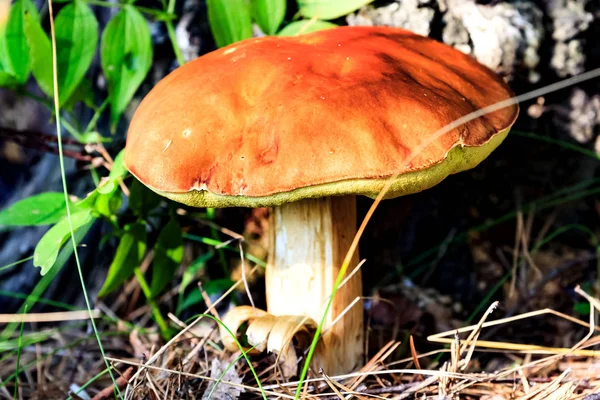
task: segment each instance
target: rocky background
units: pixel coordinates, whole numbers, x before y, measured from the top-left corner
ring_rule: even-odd
[[[391,308],[369,300],[366,304],[373,326],[417,322],[427,330],[442,330],[441,322],[452,318],[465,319],[510,267],[512,256],[508,253],[515,245],[515,217],[484,230],[472,229],[510,212],[521,210],[526,203],[571,185],[598,177],[598,160],[556,145],[517,134],[521,132],[562,140],[600,153],[600,79],[595,79],[523,104],[514,131],[500,148],[474,171],[462,173],[423,193],[382,203],[367,231],[360,247],[361,256],[368,259],[363,271],[365,294],[389,298],[396,306]],[[514,91],[518,94],[600,67],[600,2],[596,0],[481,1],[469,0],[398,0],[375,2],[333,23],[353,25],[384,25],[402,27],[432,37],[460,49],[506,77]],[[61,190],[58,157],[30,146],[24,147],[7,140],[1,128],[54,134],[48,109],[33,100],[0,88],[0,208],[41,191]],[[493,296],[501,301],[504,315],[546,306],[571,308],[574,302],[573,285],[596,279],[594,247],[578,233],[565,233],[536,259],[539,272],[520,271],[517,297],[509,293],[508,285]],[[215,48],[206,17],[206,6],[203,0],[177,1],[177,39],[188,61]],[[600,208],[594,196],[528,215],[532,237],[545,229],[579,223],[598,233]],[[106,228],[98,224],[88,234],[82,256],[89,291],[93,295],[101,286],[116,243],[110,243],[97,250]],[[144,94],[176,65],[163,23],[151,23],[155,50],[153,69],[129,109],[129,117]],[[30,228],[0,233],[0,267],[30,255],[46,228]],[[73,264],[62,270],[45,295],[81,307],[83,300]],[[28,294],[39,278],[38,270],[26,263],[23,267],[0,272],[0,290]],[[71,192],[82,197],[93,187],[80,162],[68,160],[68,180]],[[219,210],[218,223],[240,232],[249,210]],[[89,72],[100,99],[107,95],[98,60]],[[128,120],[124,118],[108,149],[114,155],[123,145]],[[21,301],[0,294],[0,311],[15,312]],[[114,9],[97,8],[100,23],[106,23]],[[363,216],[372,200],[359,199],[359,218]],[[289,1],[287,22],[293,18],[295,1]],[[141,0],[137,4],[152,7],[159,3]],[[88,110],[79,110],[82,119],[89,118]],[[429,257],[420,257],[429,250]]]

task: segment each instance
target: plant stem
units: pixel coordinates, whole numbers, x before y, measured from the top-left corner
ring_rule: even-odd
[[[152,296],[150,288],[140,268],[136,267],[134,270],[135,275],[146,298],[158,325],[162,335],[168,340],[170,337],[169,329],[168,325],[162,315]]]
[[[182,53],[180,48],[177,42],[175,31],[171,20],[166,20],[165,22],[170,40],[177,60],[180,66],[184,64],[185,60]],[[165,11],[167,15],[174,15],[175,1],[173,0],[169,0],[167,7]]]
[[[171,21],[165,21],[166,27],[167,27],[168,35],[172,44],[175,55],[180,66],[184,64],[185,60],[182,53],[180,48],[177,43],[176,37],[173,25]]]
[[[84,132],[84,133],[88,133],[92,131],[96,126],[97,121],[104,110],[109,103],[109,97],[107,97],[101,105],[96,109],[94,114],[90,120]]]

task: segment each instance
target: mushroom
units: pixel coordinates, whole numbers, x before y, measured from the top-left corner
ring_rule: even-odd
[[[276,315],[303,315],[320,322],[343,260],[357,231],[355,195],[363,195],[375,198],[390,177],[396,177],[385,197],[390,198],[418,192],[436,185],[450,174],[473,168],[504,140],[519,111],[516,103],[467,122],[434,140],[409,161],[408,156],[439,129],[465,115],[513,96],[502,79],[468,56],[448,46],[402,29],[379,27],[342,27],[294,37],[266,37],[246,40],[212,52],[178,68],[160,81],[142,101],[129,126],[124,162],[133,175],[149,188],[172,200],[196,207],[272,207],[268,266],[266,272],[267,312]],[[326,320],[323,342],[328,354],[316,364],[330,374],[348,372],[361,365],[363,353],[363,310],[360,302],[345,310],[362,293],[360,273],[355,273],[337,293]],[[354,254],[350,269],[357,265],[358,255]]]

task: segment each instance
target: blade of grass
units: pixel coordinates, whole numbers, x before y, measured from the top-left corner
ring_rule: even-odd
[[[18,399],[18,391],[19,383],[18,378],[19,374],[20,362],[22,344],[22,340],[24,328],[24,321],[22,321],[21,324],[20,330],[17,350],[16,367],[15,376],[14,395],[14,399]],[[27,309],[25,306],[24,315],[27,311]]]
[[[48,340],[52,335],[60,331],[58,330],[50,330],[43,332],[33,332],[25,333],[22,338],[21,346],[25,347]],[[1,342],[0,345],[0,351],[3,355],[0,358],[0,362],[4,361],[9,357],[14,356],[19,346],[20,337],[18,335],[17,338]],[[22,314],[16,314],[19,315],[24,315]]]
[[[598,160],[600,160],[600,156],[593,151],[572,143],[566,141],[545,136],[536,134],[535,133],[516,130],[511,130],[511,134],[541,141],[557,145],[566,149],[578,152],[591,158]]]
[[[530,251],[532,256],[544,245],[548,243],[558,236],[566,232],[573,230],[578,230],[589,235],[590,240],[598,252],[598,240],[594,232],[584,225],[578,224],[571,224],[558,228],[549,234],[535,246]],[[467,319],[465,322],[468,324],[472,322],[475,317],[481,312],[485,305],[489,303],[491,299],[494,295],[512,275],[512,271],[510,271],[502,277],[490,290]],[[597,269],[600,273],[600,258],[597,262]],[[522,257],[519,257],[518,263],[521,262]]]
[[[103,376],[109,372],[108,368],[103,370],[91,378],[81,386],[79,388],[75,393],[71,392],[71,393],[67,398],[67,400],[73,400],[73,395],[77,396],[77,398],[81,398],[78,395],[90,385]],[[111,369],[115,369],[112,367],[111,365]]]
[[[41,297],[34,298],[35,302],[42,304],[57,307],[66,310],[71,311],[76,310],[78,308],[65,303],[48,299]],[[27,294],[16,292],[12,292],[0,290],[0,296],[3,296],[18,299],[26,300],[32,296]]]
[[[187,331],[196,322],[203,318],[208,318],[214,321],[219,325],[224,328],[227,332],[233,339],[247,363],[250,370],[257,384],[258,389],[261,393],[264,400],[267,400],[266,395],[259,377],[257,373],[243,347],[237,338],[235,334],[221,321],[217,318],[212,315],[204,313],[206,314],[198,314],[197,317],[192,324],[188,325],[188,327],[183,329],[183,331]],[[155,361],[158,354],[161,354],[157,352],[154,356],[143,365],[138,368],[138,371],[131,377],[130,381],[134,381],[138,375],[146,368],[152,368],[152,366],[148,365],[151,362]],[[126,394],[127,397],[127,391]]]
[[[62,144],[61,125],[58,86],[57,53],[55,27],[54,28],[53,0],[48,0],[51,39],[52,47],[52,58],[54,101],[54,108],[55,114],[59,160],[62,182],[63,193],[65,198],[67,217],[69,228],[71,235],[71,243],[84,298],[90,318],[90,322],[92,326],[104,361],[119,397],[122,398],[121,394],[105,354],[103,346],[94,319],[82,272],[72,221],[69,197],[66,179],[66,172],[64,160]]]
[[[58,347],[47,353],[41,355],[40,359],[33,360],[26,364],[20,369],[27,370],[35,366],[40,362],[48,359],[58,354],[66,349],[74,348],[74,347],[79,345],[89,339],[86,337],[74,340],[59,348]],[[17,376],[16,371],[7,377],[5,381],[0,382],[0,387],[6,386],[6,382],[13,380]]]
[[[216,249],[220,264],[225,275],[229,276],[231,272],[226,259],[223,249],[219,247]],[[206,208],[207,215],[207,219],[214,222],[215,212],[215,208]],[[216,240],[220,240],[219,232],[214,226],[210,226],[210,231],[212,238]]]
[[[582,190],[571,193],[575,188],[582,185],[579,183],[573,186],[562,189],[546,197],[530,202],[521,209],[526,213],[534,209],[539,211],[545,209],[557,206],[567,202],[577,200],[600,193],[600,187],[587,190]],[[468,231],[456,235],[453,239],[448,242],[444,241],[420,254],[406,263],[406,268],[412,267],[422,262],[430,256],[437,254],[440,247],[444,245],[450,246],[450,245],[464,241],[468,235]],[[469,229],[472,232],[483,232],[491,228],[516,217],[518,211],[512,211],[493,220]],[[411,272],[408,276],[412,279],[420,275],[420,273],[428,268],[427,263]],[[570,193],[571,195],[556,199],[557,195],[561,195],[565,193]],[[593,179],[585,182],[597,182],[599,179]]]
[[[31,256],[14,262],[9,264],[2,267],[0,267],[0,272],[1,272],[17,265],[19,265],[24,263],[28,261],[33,259],[33,256]]]
[[[239,253],[239,249],[236,247],[232,247],[227,245],[223,247],[223,242],[213,239],[199,236],[191,234],[183,234],[183,238],[195,241],[212,246],[217,247],[217,246],[221,249],[226,249],[234,252]],[[245,252],[244,255],[245,258],[250,261],[261,267],[266,268],[267,264],[262,260]]]
[[[213,394],[217,387],[221,382],[226,374],[229,370],[232,367],[242,358],[246,356],[249,352],[253,350],[256,346],[253,346],[247,350],[241,352],[241,354],[234,359],[221,373],[216,381],[215,381],[213,386],[207,397],[207,400],[211,399]]]
[[[491,299],[494,295],[504,284],[512,275],[512,271],[510,271],[504,275],[492,288],[486,295],[471,314],[464,323],[470,324],[475,318],[486,306],[486,305],[490,303]]]
[[[30,311],[64,266],[65,265],[73,250],[71,242],[67,242],[61,251],[54,266],[46,275],[42,276],[40,280],[26,297],[25,301],[21,306],[17,312],[22,313],[26,306]],[[6,326],[0,334],[0,342],[7,340],[13,335],[18,326],[18,323],[11,323]],[[89,225],[79,230],[76,235],[80,235],[84,236],[89,228]]]

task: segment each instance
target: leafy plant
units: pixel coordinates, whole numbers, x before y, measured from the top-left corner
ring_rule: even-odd
[[[144,17],[134,6],[128,4],[124,6],[122,10],[113,17],[102,34],[101,47],[101,57],[102,65],[107,81],[111,107],[111,122],[114,126],[144,79],[150,69],[152,61],[152,48],[150,31]]]
[[[298,11],[297,15],[308,18],[292,22],[282,27],[287,11],[287,0],[207,0],[208,17],[212,33],[218,47],[223,47],[244,39],[252,38],[252,22],[255,22],[262,32],[268,35],[291,36],[337,27],[337,25],[326,20],[335,19],[354,11],[373,1],[371,0],[297,0]]]

